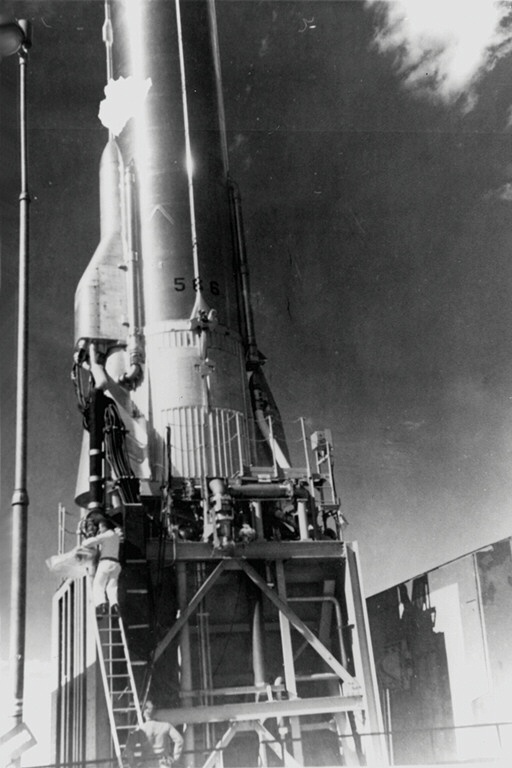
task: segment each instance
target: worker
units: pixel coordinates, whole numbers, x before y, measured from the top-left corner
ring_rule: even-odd
[[[75,552],[78,561],[84,563],[85,570],[88,576],[93,579],[96,571],[98,556],[98,547],[90,548],[83,548],[79,547]],[[84,538],[89,539],[97,535],[98,531],[97,514],[93,513],[81,519],[77,531],[82,541]]]
[[[155,706],[151,701],[147,701],[143,710],[144,723],[133,732],[128,739],[125,751],[125,757],[129,765],[133,767],[139,761],[147,768],[164,768],[173,764],[178,760],[182,752],[184,740],[181,734],[173,725],[166,721],[155,720]]]
[[[299,532],[294,515],[295,509],[293,504],[286,504],[283,508],[277,507],[274,511],[274,517],[272,522],[273,532],[273,538],[276,540],[295,540],[299,538]]]
[[[107,517],[98,519],[98,531],[96,535],[83,540],[77,548],[78,555],[86,550],[97,549],[99,557],[93,581],[93,599],[96,610],[96,616],[100,619],[107,614],[109,604],[112,615],[119,615],[118,592],[118,583],[121,567],[119,555],[122,538],[122,531],[120,527],[114,525]]]

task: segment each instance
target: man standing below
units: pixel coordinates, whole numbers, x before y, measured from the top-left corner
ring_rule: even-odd
[[[111,612],[115,615],[119,615],[118,594],[118,581],[121,570],[119,556],[120,546],[122,539],[122,532],[120,528],[115,526],[108,518],[103,518],[98,521],[98,534],[82,541],[77,550],[79,555],[84,550],[99,549],[99,558],[93,582],[93,597],[97,617],[100,618],[106,614],[110,603]]]
[[[144,723],[129,737],[125,752],[125,758],[132,767],[136,762],[136,753],[140,754],[140,764],[148,768],[163,768],[171,765],[178,760],[182,752],[184,740],[178,730],[170,722],[154,720],[155,706],[151,701],[147,701],[143,711]]]

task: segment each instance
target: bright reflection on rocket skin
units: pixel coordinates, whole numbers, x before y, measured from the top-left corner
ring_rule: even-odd
[[[150,43],[147,39],[145,24],[146,15],[144,9],[146,4],[145,0],[126,0],[123,4],[123,22],[129,46],[131,74],[137,79],[144,80],[148,77],[148,68],[146,64],[146,58],[150,53]],[[134,129],[134,156],[139,188],[140,201],[142,210],[148,209],[145,203],[148,198],[149,180],[147,170],[149,166],[151,153],[150,136],[148,129],[148,119],[147,108],[145,104],[141,104],[139,112],[133,117]]]

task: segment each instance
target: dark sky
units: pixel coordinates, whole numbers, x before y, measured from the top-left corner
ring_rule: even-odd
[[[512,58],[506,56],[477,85],[478,100],[471,111],[421,98],[404,88],[389,56],[371,46],[377,16],[361,2],[221,0],[218,11],[232,173],[242,191],[258,343],[269,360],[265,370],[281,410],[297,464],[302,464],[297,417],[306,416],[310,429],[331,428],[334,437],[337,487],[349,525],[345,536],[360,543],[366,592],[372,593],[511,533],[512,459],[512,204],[497,193],[511,178],[511,136],[505,125],[512,100]],[[57,584],[47,572],[43,560],[57,550],[57,502],[71,511],[82,428],[69,377],[73,348],[73,301],[75,287],[98,242],[98,161],[107,136],[96,116],[105,82],[101,0],[11,3],[17,16],[34,20],[34,46],[30,56],[30,183],[32,192],[29,475],[30,525],[28,655],[48,655],[51,596]],[[8,583],[13,454],[15,299],[17,267],[16,60],[1,62],[1,334],[2,519],[0,533],[2,583]],[[2,605],[2,648],[7,652],[7,592]]]

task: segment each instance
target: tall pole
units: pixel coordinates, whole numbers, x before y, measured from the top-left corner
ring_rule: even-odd
[[[27,490],[27,395],[28,373],[28,320],[29,212],[30,197],[28,189],[27,160],[26,81],[28,50],[30,46],[29,22],[19,20],[18,25],[22,35],[18,52],[19,64],[19,111],[20,157],[19,236],[19,282],[18,305],[16,430],[15,441],[15,481],[12,502],[12,542],[10,662],[13,678],[13,725],[21,724],[23,720],[23,704],[26,613],[27,553],[27,524],[29,500]]]

